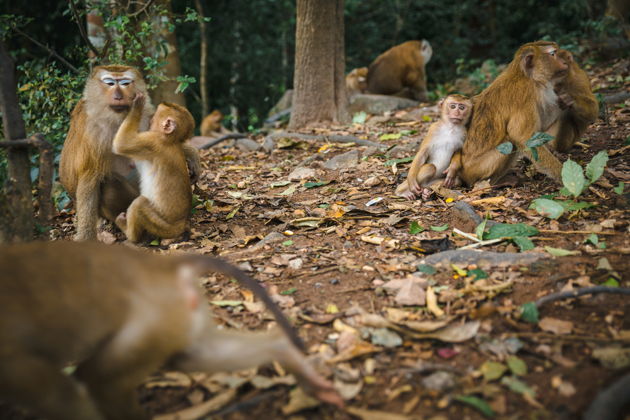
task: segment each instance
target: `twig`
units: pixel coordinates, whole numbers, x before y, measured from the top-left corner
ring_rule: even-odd
[[[249,137],[245,134],[241,133],[231,133],[220,137],[205,144],[198,149],[203,150],[208,149],[226,140],[233,139],[238,139],[245,138]]]
[[[134,18],[144,12],[153,2],[153,0],[149,0],[144,3],[144,4],[139,10],[133,13],[128,13],[128,15],[130,18]]]
[[[630,402],[630,394],[628,391],[630,388],[630,373],[628,373],[598,394],[584,414],[583,420],[604,420],[621,418],[623,408],[627,406]]]
[[[548,333],[530,332],[511,332],[506,334],[507,336],[524,337],[538,338],[558,340],[571,341],[583,341],[606,342],[630,342],[630,339],[624,338],[619,338],[597,337],[592,336],[570,335],[567,334],[565,335]]]
[[[505,238],[496,238],[498,239],[494,239],[481,241],[471,244],[458,248],[458,249],[462,250],[469,249],[473,249],[488,245],[499,243],[505,240]]]
[[[455,233],[459,234],[459,235],[476,242],[481,242],[481,241],[478,237],[462,231],[456,228],[454,228],[453,231]]]
[[[603,293],[622,294],[626,294],[630,295],[630,288],[613,287],[603,286],[590,287],[582,288],[570,291],[554,293],[544,296],[536,301],[535,303],[538,308],[547,303],[558,300],[570,298],[574,298],[585,295]]]
[[[319,140],[335,142],[342,143],[355,143],[359,145],[376,147],[379,148],[387,148],[388,146],[384,144],[373,142],[368,140],[364,140],[351,136],[329,135],[311,135],[298,133],[282,132],[269,134],[269,136],[273,138],[296,138],[306,140]]]
[[[471,190],[470,193],[478,193],[487,190],[492,189],[496,189],[501,188],[507,186],[513,186],[514,184],[510,182],[505,182],[507,183],[503,183],[492,185],[491,186],[478,189]]]
[[[77,24],[81,36],[88,47],[94,54],[96,57],[100,57],[101,54],[96,48],[91,41],[90,41],[84,26],[83,25],[77,9],[75,4],[73,0],[69,0],[70,7]]]
[[[587,230],[571,230],[563,231],[555,230],[539,229],[540,234],[541,233],[560,234],[587,234],[608,235],[615,235],[618,233],[614,232],[599,232]]]
[[[33,38],[24,32],[17,28],[14,28],[15,31],[29,40],[36,45],[46,50],[51,54],[57,58],[60,62],[66,66],[72,71],[79,74],[79,70],[70,63],[60,55],[56,51],[42,43]]]

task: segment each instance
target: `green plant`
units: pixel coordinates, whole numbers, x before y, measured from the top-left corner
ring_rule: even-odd
[[[559,200],[548,198],[538,198],[532,201],[530,208],[534,209],[543,216],[553,219],[557,219],[567,211],[576,211],[593,206],[593,204],[576,200],[588,187],[599,179],[602,175],[608,159],[607,151],[599,151],[592,159],[586,167],[585,173],[580,165],[570,159],[564,162],[562,170],[562,180],[564,187],[560,190],[560,194],[564,196],[572,196],[572,200]]]

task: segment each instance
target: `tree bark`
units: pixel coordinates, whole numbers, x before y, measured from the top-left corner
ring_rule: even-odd
[[[207,80],[207,56],[208,52],[206,24],[204,20],[205,15],[203,10],[203,6],[201,0],[195,0],[195,6],[200,18],[199,22],[200,38],[200,78],[199,87],[202,105],[202,118],[209,114],[209,104]]]
[[[8,181],[0,193],[0,243],[28,241],[32,239],[34,223],[30,174],[30,163],[28,151],[15,148],[10,148],[7,153],[8,161]],[[0,110],[2,114],[5,139],[10,140],[22,139],[26,138],[24,122],[19,108],[17,94],[14,68],[14,64],[3,41],[0,40]]]
[[[159,83],[152,93],[152,97],[153,103],[158,104],[162,102],[168,102],[175,103],[182,106],[186,106],[186,100],[183,92],[174,92],[179,84],[175,79],[181,75],[181,64],[177,44],[175,31],[170,32],[167,25],[161,21],[162,16],[154,16],[153,19],[158,19],[161,30],[161,35],[166,42],[167,46],[167,54],[165,58],[166,64],[163,69],[165,75],[168,79]],[[156,4],[164,7],[168,12],[170,20],[172,13],[171,0],[157,0]],[[151,47],[157,49],[157,43]]]
[[[290,129],[301,128],[312,123],[322,122],[343,123],[348,122],[347,101],[345,86],[344,11],[344,0],[297,0],[296,46],[293,107],[289,125]]]

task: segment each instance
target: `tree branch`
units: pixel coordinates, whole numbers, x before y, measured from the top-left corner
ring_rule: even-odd
[[[370,146],[380,148],[387,148],[388,146],[384,144],[373,142],[368,140],[364,140],[351,136],[329,135],[312,135],[297,133],[283,132],[269,134],[269,136],[273,138],[296,138],[306,140],[321,140],[342,143],[355,143],[359,145],[366,146]]]
[[[536,307],[540,307],[545,304],[553,301],[571,298],[575,298],[581,296],[591,294],[605,293],[620,294],[626,294],[630,295],[630,288],[613,287],[603,286],[596,286],[592,287],[589,287],[578,289],[572,291],[560,292],[547,295],[535,301]]]
[[[101,53],[97,49],[91,42],[83,25],[77,9],[75,4],[73,0],[69,0],[70,7],[79,29],[80,34],[86,44],[90,50],[94,53],[96,57],[100,57]]]
[[[54,50],[46,45],[41,43],[24,32],[18,28],[14,28],[15,31],[29,40],[36,45],[48,51],[52,55],[58,59],[58,60],[72,71],[79,74],[79,70],[70,63],[60,55]]]

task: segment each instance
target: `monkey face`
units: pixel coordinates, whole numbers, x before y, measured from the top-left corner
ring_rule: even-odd
[[[451,123],[457,125],[466,124],[469,118],[471,112],[472,106],[471,102],[468,100],[456,100],[449,96],[444,102],[442,106],[442,111],[445,118]]]
[[[107,99],[107,103],[110,109],[117,113],[121,113],[126,112],[130,109],[131,103],[136,94],[136,82],[137,76],[134,71],[130,70],[119,72],[106,70],[106,68],[98,70],[96,76],[96,80],[98,80],[101,93]]]

